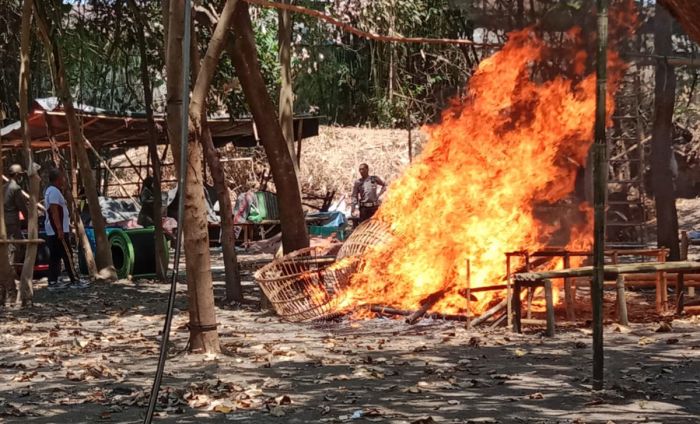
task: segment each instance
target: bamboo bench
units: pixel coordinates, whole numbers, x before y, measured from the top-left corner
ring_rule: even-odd
[[[548,271],[518,273],[513,276],[514,285],[510,300],[513,306],[513,318],[512,327],[515,332],[521,333],[522,317],[521,293],[523,288],[529,288],[534,289],[540,287],[544,288],[546,303],[546,312],[547,336],[553,336],[555,329],[552,279],[568,279],[574,277],[592,277],[594,270],[592,266]],[[623,324],[627,324],[627,312],[625,296],[625,281],[622,277],[626,274],[672,272],[677,274],[677,313],[683,313],[683,306],[684,275],[690,273],[698,273],[700,269],[700,262],[681,261],[661,263],[656,262],[644,263],[609,265],[604,265],[604,280],[615,280],[618,294],[618,306],[620,314],[620,320]],[[665,310],[659,302],[661,296],[659,284],[657,287],[657,310]]]

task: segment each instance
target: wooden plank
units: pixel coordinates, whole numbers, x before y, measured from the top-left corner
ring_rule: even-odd
[[[553,299],[553,292],[552,281],[547,278],[544,282],[544,286],[546,306],[546,314],[547,326],[546,335],[549,337],[554,337],[555,331],[555,315]]]

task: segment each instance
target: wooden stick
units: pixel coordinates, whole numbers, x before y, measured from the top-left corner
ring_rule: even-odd
[[[4,240],[0,239],[0,244],[10,244],[14,245],[31,244],[40,244],[45,242],[45,240],[41,239],[6,239]]]
[[[686,231],[682,231],[681,234],[680,255],[681,253],[680,260],[688,260],[689,239]],[[695,287],[688,287],[688,297],[695,297]],[[686,277],[688,276],[683,276]]]
[[[507,255],[506,262],[506,289],[507,309],[506,313],[507,317],[507,327],[512,329],[512,289],[511,285],[512,283],[511,266],[510,257],[511,256]]]
[[[124,193],[133,203],[139,207],[142,205],[132,196],[128,193],[124,187],[125,185],[123,181],[115,174],[105,160],[101,156],[99,153],[90,142],[87,138],[83,137],[85,144],[92,150],[96,157],[102,164],[112,177],[116,179],[119,184],[119,187]]]
[[[423,300],[421,307],[407,318],[406,321],[409,324],[414,324],[433,306],[440,300],[442,299],[449,289],[448,288],[444,288],[430,295]]]
[[[490,309],[485,312],[477,318],[471,322],[472,327],[481,324],[500,311],[506,308],[507,304],[507,299],[503,299],[502,301]]]
[[[575,310],[575,298],[573,294],[572,287],[571,278],[565,278],[564,281],[565,303],[567,316],[568,321],[576,321]],[[565,269],[570,267],[570,259],[569,255],[564,255],[563,265]]]
[[[417,311],[403,310],[389,307],[377,306],[375,305],[370,307],[370,311],[381,314],[393,315],[408,316],[413,314]],[[427,313],[422,318],[440,319],[444,320],[457,321],[467,321],[467,315],[444,314],[440,313]]]
[[[470,269],[470,261],[471,260],[467,259],[466,264],[466,280],[467,288],[466,286],[467,294],[466,298],[467,304],[467,317],[468,317],[466,326],[468,330],[471,327],[469,318],[471,314],[471,307],[470,309],[471,301],[471,283],[470,278],[471,280]]]
[[[555,331],[555,315],[553,299],[553,288],[552,281],[547,278],[544,282],[544,287],[546,307],[546,316],[547,326],[546,335],[549,337],[554,337]]]

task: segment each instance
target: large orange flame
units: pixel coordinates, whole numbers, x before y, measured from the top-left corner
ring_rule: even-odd
[[[511,34],[504,48],[481,63],[469,84],[467,98],[456,101],[444,112],[440,123],[424,128],[430,138],[422,154],[391,187],[376,217],[389,225],[396,237],[389,243],[366,252],[348,288],[336,302],[342,309],[370,303],[415,310],[428,295],[444,289],[448,293],[431,309],[447,313],[466,313],[467,303],[464,294],[467,283],[466,262],[471,264],[471,288],[502,283],[505,272],[505,252],[523,249],[533,251],[547,246],[556,232],[566,231],[569,247],[588,248],[591,244],[590,220],[583,204],[580,222],[542,220],[536,212],[538,205],[571,202],[577,172],[584,164],[592,141],[595,106],[595,74],[585,74],[586,56],[580,30],[572,30],[566,35],[571,44],[580,47],[568,52],[567,77],[561,75],[545,80],[540,68],[554,53],[530,28]],[[613,112],[613,94],[625,67],[614,52],[609,60],[608,120]],[[471,301],[471,313],[483,312],[494,294],[477,293],[477,301]]]

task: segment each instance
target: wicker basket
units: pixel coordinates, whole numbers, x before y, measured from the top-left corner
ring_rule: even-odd
[[[277,313],[283,318],[289,321],[299,322],[333,317],[335,311],[333,300],[338,291],[340,286],[337,278],[347,278],[343,269],[335,269],[331,266],[335,260],[331,257],[319,256],[324,247],[311,247],[296,251],[277,259],[256,272],[254,278],[272,304]]]
[[[322,256],[328,249],[320,246],[298,250],[273,261],[256,272],[254,278],[277,312],[284,319],[294,322],[329,319],[338,314],[337,296],[347,285],[360,262],[362,254],[370,247],[387,242],[391,239],[391,234],[386,226],[377,221],[368,221],[355,230],[341,248],[335,261],[332,257]]]
[[[393,236],[388,225],[378,220],[368,220],[361,224],[358,228],[354,230],[345,242],[344,242],[337,255],[338,260],[345,258],[352,257],[360,257],[369,248],[390,242]]]

